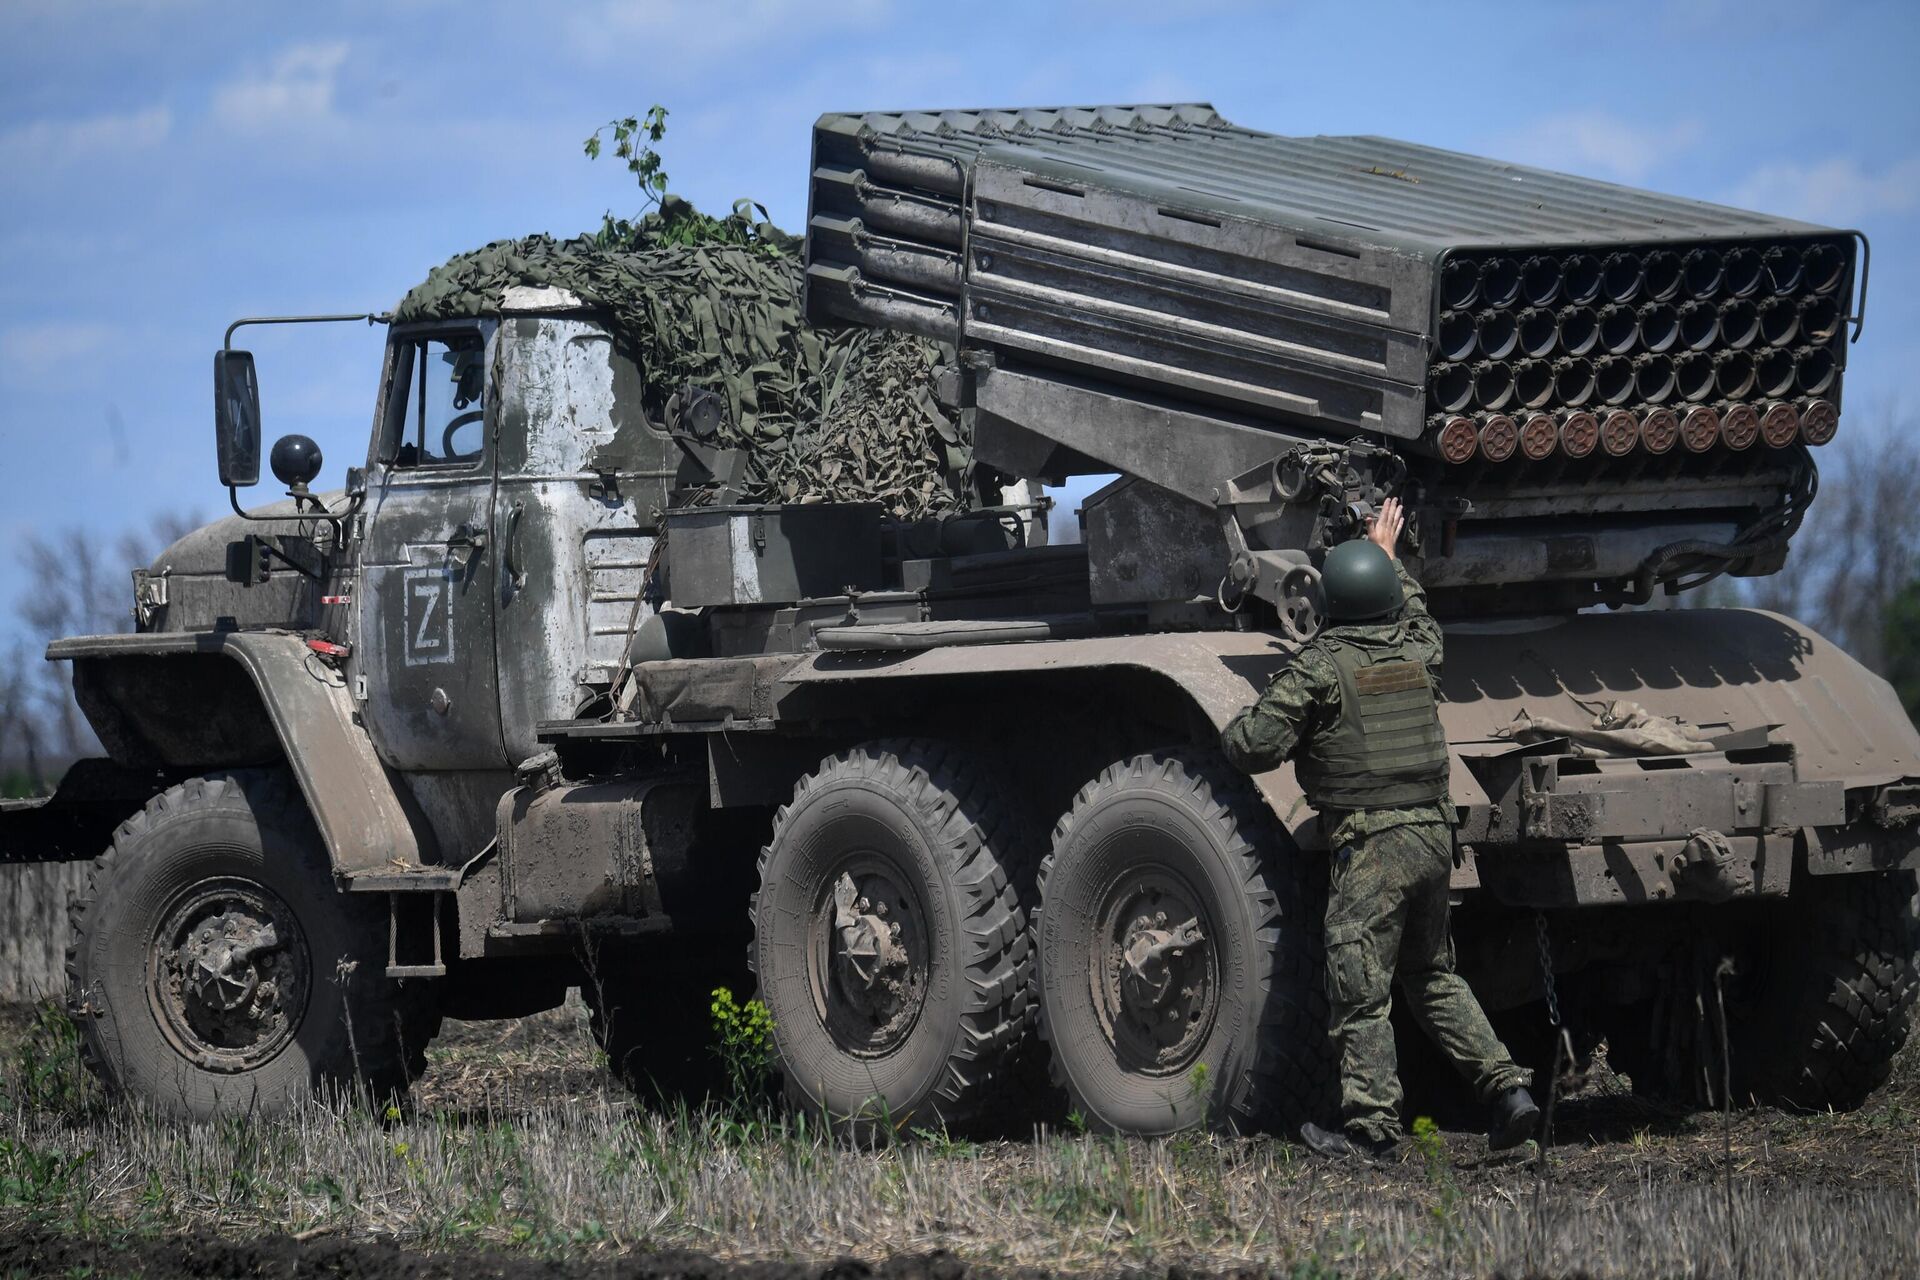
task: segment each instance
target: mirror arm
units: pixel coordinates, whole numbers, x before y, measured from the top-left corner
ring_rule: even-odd
[[[234,332],[241,327],[251,325],[319,323],[363,321],[370,325],[392,322],[392,313],[353,313],[349,314],[319,314],[313,315],[249,317],[238,319],[228,326],[225,335],[223,349],[230,350]]]
[[[263,516],[248,512],[240,506],[236,487],[228,486],[230,505],[234,513],[249,522],[267,524],[303,523],[315,520],[325,520],[333,530],[335,548],[345,546],[344,521],[361,511],[367,496],[364,491],[349,496],[346,506],[338,512],[328,511],[318,497],[307,495],[305,500],[314,503],[315,510],[289,516]]]
[[[231,351],[233,335],[240,327],[252,325],[322,323],[363,321],[370,325],[391,323],[393,318],[391,312],[356,313],[245,317],[232,322],[227,328],[223,340],[223,351]],[[243,510],[238,501],[236,487],[228,486],[230,505],[235,514],[248,521],[268,524],[304,521],[314,519],[326,519],[333,528],[336,546],[344,545],[342,521],[358,512],[364,503],[365,493],[353,495],[345,509],[337,513],[327,512],[317,499],[312,499],[319,511],[288,517],[271,517],[254,515]]]

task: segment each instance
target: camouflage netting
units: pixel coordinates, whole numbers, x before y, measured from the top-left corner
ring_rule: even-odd
[[[648,412],[663,421],[671,398],[687,386],[714,390],[730,409],[718,444],[746,451],[749,459],[741,496],[744,501],[880,501],[900,517],[916,517],[966,506],[965,477],[970,460],[970,423],[941,411],[933,395],[934,374],[954,353],[933,342],[889,331],[814,329],[801,316],[801,266],[788,252],[736,245],[661,245],[630,251],[608,249],[585,237],[567,242],[538,236],[490,244],[438,266],[396,308],[396,322],[498,314],[506,287],[562,287],[608,315],[616,343],[636,362],[646,383]]]

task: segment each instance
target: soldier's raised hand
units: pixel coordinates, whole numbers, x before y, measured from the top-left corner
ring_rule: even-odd
[[[1385,499],[1370,526],[1368,538],[1391,556],[1395,556],[1397,543],[1404,526],[1404,516],[1400,500],[1392,497]]]

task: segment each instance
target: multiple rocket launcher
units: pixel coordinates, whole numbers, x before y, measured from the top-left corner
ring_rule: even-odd
[[[1438,534],[1425,571],[1440,587],[1494,591],[1486,607],[1542,609],[1645,599],[1713,576],[1772,572],[1802,519],[1816,479],[1809,450],[1836,435],[1847,340],[1858,335],[1865,295],[1865,241],[1855,233],[1377,137],[1289,137],[1238,127],[1204,104],[825,115],[815,125],[805,273],[808,320],[909,330],[958,347],[955,404],[975,408],[975,457],[1003,474],[1036,479],[1118,471],[1191,506],[1196,529],[1229,507],[1251,555],[1308,564],[1331,535],[1277,517],[1301,502],[1257,477],[1303,450],[1343,452],[1354,469],[1334,509],[1366,504],[1393,456]]]
[[[899,327],[992,354],[998,362],[1046,367],[1331,437],[1374,434],[1451,463],[1595,457],[1825,443],[1836,429],[1846,326],[1852,317],[1856,236],[1846,232],[1376,137],[1285,137],[1234,126],[1204,104],[826,115],[816,124],[807,252],[809,318]]]

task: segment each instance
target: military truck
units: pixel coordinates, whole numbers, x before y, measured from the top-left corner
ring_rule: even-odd
[[[1283,1127],[1328,1105],[1320,830],[1289,768],[1246,779],[1221,761],[1217,734],[1319,626],[1316,564],[1392,494],[1412,512],[1403,555],[1446,627],[1459,966],[1523,1051],[1601,1044],[1644,1090],[1845,1109],[1884,1079],[1915,999],[1920,740],[1886,683],[1794,619],[1743,609],[1643,608],[1715,577],[1776,570],[1816,490],[1814,451],[1837,431],[1844,357],[1864,318],[1866,241],[1849,233],[1373,137],[1281,137],[1234,126],[1205,105],[827,115],[816,125],[804,269],[809,320],[925,335],[947,345],[938,398],[973,440],[960,510],[904,521],[875,503],[743,502],[715,428],[731,406],[690,386],[666,415],[602,306],[547,281],[507,282],[470,313],[390,325],[368,457],[339,493],[312,494],[320,458],[299,436],[271,451],[287,501],[244,511],[262,454],[254,362],[231,343],[215,357],[218,462],[235,510],[134,571],[134,632],[53,642],[107,756],[75,765],[50,801],[6,812],[7,858],[95,858],[91,891],[74,907],[69,1000],[91,1063],[120,1092],[190,1116],[281,1104],[317,1085],[404,1090],[443,1018],[507,1018],[554,1006],[578,986],[613,1064],[635,1082],[700,1087],[712,987],[756,983],[792,1103],[853,1126],[960,1123],[992,1112],[1043,1061],[1072,1109],[1109,1131]],[[1083,540],[1051,546],[1036,484],[1114,475],[1083,503]]]

